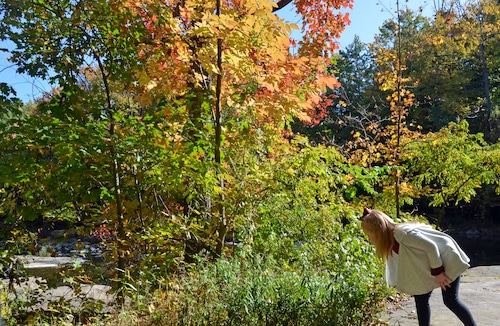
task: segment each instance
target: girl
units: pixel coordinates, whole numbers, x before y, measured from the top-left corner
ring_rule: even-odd
[[[391,218],[381,211],[365,208],[361,221],[362,229],[376,249],[376,254],[386,262],[386,281],[389,286],[393,286],[401,292],[414,296],[415,300],[419,326],[430,326],[430,312],[429,299],[434,288],[441,288],[444,304],[467,326],[475,326],[476,324],[469,310],[459,298],[459,290],[460,276],[469,266],[469,259],[453,238],[442,232],[433,229],[428,225],[417,223],[407,223],[397,224]]]

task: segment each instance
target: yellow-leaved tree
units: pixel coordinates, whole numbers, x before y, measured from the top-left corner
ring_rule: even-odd
[[[310,119],[309,114],[321,100],[321,94],[328,88],[335,88],[338,84],[335,77],[325,73],[330,59],[326,56],[336,49],[335,39],[348,22],[346,14],[333,14],[333,10],[351,6],[349,1],[322,1],[312,5],[296,0],[297,11],[305,17],[303,29],[307,37],[296,52],[291,50],[295,43],[290,40],[291,32],[299,27],[286,22],[274,12],[281,5],[269,0],[214,1],[210,2],[194,0],[189,1],[174,1],[166,3],[158,1],[125,1],[121,10],[127,10],[136,16],[136,22],[141,22],[149,33],[143,37],[138,45],[140,63],[133,72],[137,82],[126,86],[123,91],[135,93],[135,99],[144,106],[169,103],[161,107],[166,117],[170,117],[182,107],[185,119],[179,122],[184,132],[178,140],[197,148],[206,140],[201,131],[214,130],[207,140],[213,144],[213,153],[203,156],[204,162],[212,164],[218,183],[215,187],[218,198],[212,198],[210,207],[206,207],[206,214],[211,221],[212,238],[217,238],[216,254],[220,256],[229,221],[225,213],[225,194],[229,191],[225,185],[233,176],[227,170],[224,153],[237,148],[237,144],[232,144],[239,132],[230,128],[246,119],[250,129],[256,128],[280,133],[291,118]],[[121,29],[127,30],[132,27],[126,22]],[[274,127],[262,129],[263,124]]]

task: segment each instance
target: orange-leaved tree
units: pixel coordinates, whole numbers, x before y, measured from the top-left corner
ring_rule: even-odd
[[[86,176],[93,172],[89,188],[100,189],[96,206],[103,207],[101,220],[117,230],[115,256],[122,276],[131,252],[131,237],[148,229],[145,207],[178,207],[180,218],[174,221],[202,229],[207,239],[216,240],[215,254],[220,255],[230,219],[225,216],[225,208],[233,205],[223,197],[229,192],[223,181],[230,180],[235,172],[228,167],[226,156],[238,157],[238,138],[244,125],[248,136],[256,139],[269,132],[279,134],[290,118],[309,119],[308,112],[320,101],[323,90],[337,86],[336,77],[326,74],[328,55],[337,48],[333,40],[348,22],[348,16],[333,14],[332,8],[349,7],[352,1],[318,1],[313,4],[297,0],[294,5],[304,18],[304,41],[293,51],[294,43],[290,39],[292,30],[299,27],[287,23],[276,14],[277,3],[267,0],[225,1],[180,0],[167,2],[155,0],[122,1],[110,0],[82,1],[25,0],[16,2],[0,1],[3,18],[0,25],[2,38],[10,38],[18,46],[11,59],[26,73],[50,79],[60,86],[60,90],[40,106],[46,120],[63,124],[65,130],[73,128],[76,135],[86,131],[81,150],[68,152],[80,160]],[[179,196],[171,196],[172,205],[163,204],[157,195],[159,188],[170,194],[178,190]],[[41,174],[45,183],[54,184],[49,174]],[[62,155],[59,162],[68,172],[73,171],[70,163],[63,165]],[[132,228],[136,213],[141,223]],[[58,143],[64,137],[52,137],[51,142]],[[266,142],[265,147],[272,151],[272,144]],[[145,203],[147,194],[152,203]],[[82,71],[93,73],[82,76]]]
[[[217,256],[222,255],[224,242],[238,206],[248,199],[236,193],[247,186],[234,180],[259,168],[244,161],[247,156],[241,154],[241,144],[254,146],[246,155],[260,155],[260,148],[275,156],[286,145],[273,143],[292,117],[309,120],[308,112],[320,101],[322,92],[337,85],[336,77],[326,74],[328,55],[337,48],[333,40],[348,22],[345,15],[334,15],[330,8],[348,7],[352,1],[318,1],[313,4],[297,0],[296,7],[304,17],[305,38],[294,52],[290,34],[296,26],[287,23],[275,14],[276,3],[268,0],[222,1],[183,0],[175,1],[141,0],[133,1],[101,0],[89,1],[55,0],[11,1],[1,0],[0,38],[9,38],[17,44],[12,59],[24,73],[51,79],[61,88],[38,105],[40,115],[19,122],[20,127],[5,137],[9,151],[1,157],[14,164],[2,178],[24,192],[10,201],[15,209],[22,200],[36,209],[36,217],[49,210],[60,215],[76,211],[79,223],[91,220],[109,240],[110,255],[116,260],[116,284],[122,303],[130,275],[167,269],[181,261],[190,245],[192,254],[208,248]],[[188,242],[199,240],[203,248]],[[250,196],[258,189],[246,189]]]
[[[231,126],[229,122],[251,116],[257,128],[264,123],[274,126],[275,130],[283,128],[291,117],[309,120],[308,112],[321,100],[321,94],[327,87],[334,88],[337,84],[335,76],[325,74],[328,63],[327,55],[336,49],[334,38],[338,36],[348,22],[346,14],[333,14],[332,8],[350,7],[351,1],[318,1],[313,4],[303,1],[295,1],[297,11],[303,15],[305,36],[297,51],[291,51],[294,44],[290,39],[290,34],[297,26],[287,23],[274,13],[278,6],[274,1],[216,1],[210,2],[194,0],[165,2],[155,1],[127,1],[122,5],[139,19],[149,32],[140,43],[139,58],[142,64],[134,71],[137,83],[131,85],[138,101],[145,106],[163,102],[174,104],[163,107],[165,116],[169,117],[179,106],[185,110],[187,119],[181,122],[184,126],[183,141],[198,150],[208,139],[201,136],[201,132],[208,132],[212,154],[208,153],[201,158],[207,165],[212,165],[218,181],[214,186],[219,197],[210,202],[218,204],[205,207],[212,234],[208,236],[217,239],[216,254],[220,255],[229,222],[224,209],[224,193],[230,190],[225,189],[223,180],[230,177],[224,174],[225,167],[224,154],[239,145],[227,142],[231,137]],[[129,23],[121,27],[126,30],[131,28]]]

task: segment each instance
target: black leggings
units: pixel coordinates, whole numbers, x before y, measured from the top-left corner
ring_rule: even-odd
[[[460,276],[444,291],[442,289],[443,303],[467,326],[477,326],[470,311],[459,298],[459,290]],[[416,306],[419,326],[430,326],[430,310],[429,301],[432,291],[422,295],[414,295]]]

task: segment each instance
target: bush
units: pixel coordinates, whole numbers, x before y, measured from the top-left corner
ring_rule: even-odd
[[[297,261],[286,264],[270,255],[245,253],[244,249],[240,251],[241,255],[222,259],[215,262],[203,262],[191,268],[186,275],[172,278],[165,288],[157,292],[152,302],[144,313],[141,324],[154,325],[356,325],[369,324],[381,309],[379,303],[386,294],[386,288],[374,281],[377,277],[374,264],[360,265],[365,262],[350,262],[339,260],[330,262],[330,266],[337,266],[336,270],[329,269],[327,263],[318,265],[316,254],[311,254],[316,248],[303,245]],[[338,253],[331,252],[331,258],[339,257]]]
[[[387,294],[386,287],[378,283],[382,269],[378,260],[373,258],[373,248],[363,239],[358,222],[352,217],[360,210],[352,188],[358,184],[363,184],[362,190],[368,193],[375,191],[369,187],[372,176],[350,166],[334,149],[306,148],[297,153],[286,155],[269,166],[269,174],[263,173],[256,184],[248,183],[248,199],[243,196],[234,202],[246,203],[230,210],[236,216],[231,234],[237,246],[232,255],[215,259],[205,251],[196,249],[193,253],[205,253],[205,257],[189,264],[183,256],[181,240],[174,246],[169,243],[185,231],[187,238],[205,233],[189,231],[201,225],[196,223],[185,223],[177,227],[159,222],[130,237],[130,241],[136,245],[143,243],[147,255],[130,252],[135,258],[123,273],[120,292],[126,299],[124,308],[118,306],[116,315],[92,315],[71,319],[94,325],[287,325],[368,325],[381,309],[380,303]],[[46,318],[40,314],[40,323],[52,320],[63,320],[74,313],[62,305],[55,314]]]

